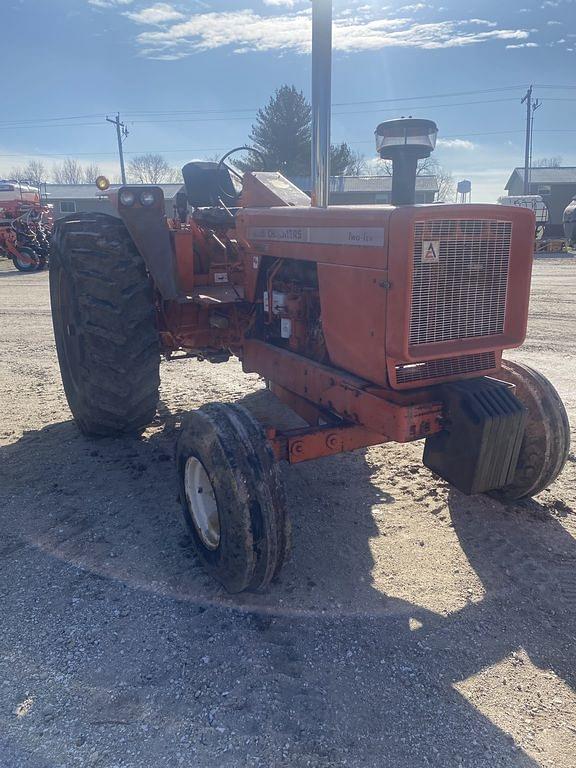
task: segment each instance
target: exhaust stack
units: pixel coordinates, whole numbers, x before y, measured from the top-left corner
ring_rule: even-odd
[[[329,200],[330,164],[331,79],[332,47],[332,0],[312,0],[312,143],[311,164],[312,186],[312,206],[326,208]]]
[[[397,206],[414,205],[417,168],[418,160],[429,157],[435,148],[438,129],[436,123],[430,120],[413,118],[403,118],[382,122],[375,131],[377,151],[382,159],[391,160],[393,165],[391,203]]]

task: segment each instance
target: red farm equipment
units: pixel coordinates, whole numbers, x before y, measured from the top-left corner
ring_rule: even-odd
[[[276,396],[301,416],[309,426],[297,429],[265,428],[237,404],[210,404],[190,413],[177,442],[177,467],[183,512],[197,552],[207,569],[231,592],[263,588],[278,574],[289,548],[289,527],[278,469],[281,459],[293,463],[387,442],[425,440],[424,464],[465,493],[489,493],[505,501],[529,497],[545,489],[560,473],[569,451],[569,426],[563,405],[551,384],[533,369],[501,359],[504,350],[521,345],[526,334],[535,224],[533,211],[496,205],[413,205],[417,162],[434,148],[436,128],[433,122],[409,119],[385,122],[375,132],[380,156],[393,161],[393,205],[328,207],[329,75],[330,2],[314,2],[313,165],[315,188],[312,201],[278,172],[239,173],[223,161],[190,163],[182,169],[187,193],[179,196],[175,218],[166,220],[161,188],[125,186],[113,193],[119,215],[73,215],[56,223],[51,254],[50,283],[54,328],[64,387],[77,425],[87,435],[119,435],[143,430],[154,418],[158,399],[160,357],[179,353],[219,363],[236,354],[246,372],[260,373]]]
[[[38,189],[15,181],[0,181],[0,255],[10,259],[20,272],[32,272],[43,269],[47,265],[51,227],[50,208],[41,204]]]

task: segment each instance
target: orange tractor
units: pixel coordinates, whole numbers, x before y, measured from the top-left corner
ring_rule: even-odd
[[[289,550],[289,527],[278,469],[279,461],[294,463],[392,441],[403,443],[424,439],[424,465],[465,493],[490,493],[505,501],[537,495],[557,477],[569,453],[569,427],[564,407],[550,383],[536,371],[501,359],[503,350],[521,345],[526,333],[535,222],[532,211],[495,205],[413,205],[417,162],[434,148],[437,127],[430,121],[408,119],[385,122],[376,131],[378,152],[394,165],[392,205],[328,207],[330,3],[315,0],[313,18],[313,173],[315,185],[312,201],[278,172],[239,173],[225,161],[188,163],[183,169],[186,193],[179,196],[175,218],[166,220],[161,188],[124,186],[114,193],[118,216],[78,214],[56,222],[51,255],[50,286],[56,343],[66,395],[78,427],[87,435],[118,435],[140,431],[154,419],[158,398],[160,357],[178,353],[218,363],[237,355],[245,371],[260,373],[276,396],[302,417],[308,426],[296,429],[266,428],[238,404],[210,404],[191,413],[178,438],[176,458],[182,509],[198,554],[206,567],[230,592],[263,588],[277,575]]]

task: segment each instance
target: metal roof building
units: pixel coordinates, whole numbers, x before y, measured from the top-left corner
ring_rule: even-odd
[[[379,176],[330,176],[330,203],[334,205],[383,204],[390,203],[392,184],[392,178],[389,174]],[[421,175],[416,178],[416,203],[434,203],[438,190],[438,183],[435,176]],[[311,182],[310,177],[294,177],[289,179],[307,194],[311,193]]]
[[[105,193],[100,192],[94,184],[78,184],[72,185],[46,184],[41,187],[42,200],[53,206],[53,217],[57,219],[69,214],[83,212],[97,212],[114,214],[114,209]],[[330,180],[330,203],[334,205],[385,204],[390,202],[392,183],[392,177],[388,175],[381,176],[333,176]],[[436,176],[417,176],[416,187],[416,203],[434,203],[438,190],[438,184]],[[173,212],[173,202],[177,192],[185,189],[183,184],[177,183],[155,185],[163,190],[166,203],[166,214],[171,216]],[[309,195],[311,190],[310,177],[297,177],[290,180]],[[109,190],[117,189],[119,185],[112,185]]]
[[[86,212],[98,212],[110,214],[114,214],[114,209],[107,197],[93,184],[60,185],[56,184],[44,184],[41,189],[42,200],[49,204],[53,205],[53,215],[55,220],[71,213]],[[159,187],[163,190],[166,203],[166,214],[172,215],[173,201],[177,192],[183,189],[183,184],[177,183],[153,185]],[[118,190],[118,185],[112,185],[108,191]]]
[[[530,173],[529,195],[541,195],[549,210],[549,223],[547,227],[547,234],[561,236],[563,231],[562,220],[564,210],[570,202],[576,195],[576,167],[557,167],[531,168]],[[524,168],[514,168],[505,188],[510,195],[524,195]]]

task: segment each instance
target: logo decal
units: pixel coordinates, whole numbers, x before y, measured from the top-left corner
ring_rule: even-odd
[[[312,244],[345,245],[360,247],[383,247],[385,242],[385,229],[380,227],[303,227],[289,228],[272,226],[272,227],[253,227],[247,227],[247,236],[250,241],[278,242]]]
[[[439,263],[440,249],[440,241],[422,241],[422,255],[421,259],[422,263],[426,263],[433,264]]]

